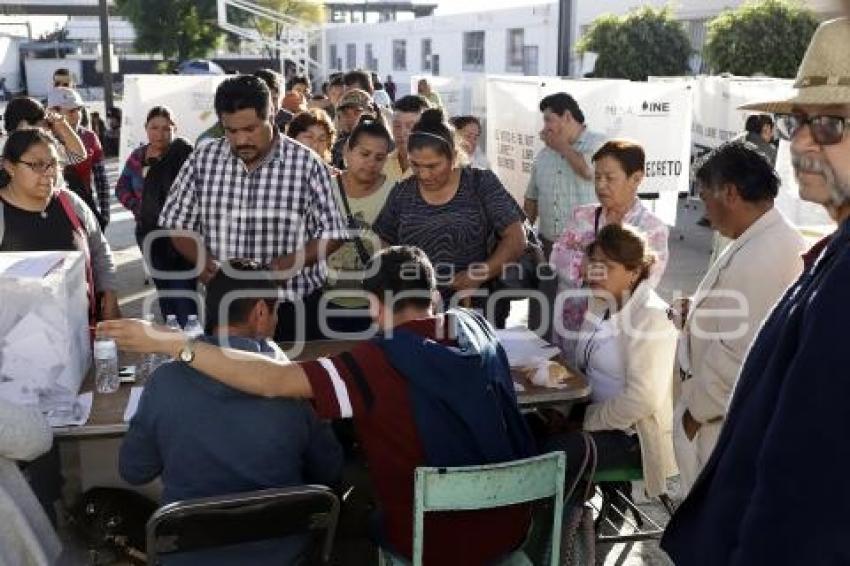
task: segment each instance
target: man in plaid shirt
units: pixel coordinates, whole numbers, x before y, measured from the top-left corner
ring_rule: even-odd
[[[185,162],[172,187],[160,216],[160,225],[165,228],[196,233],[200,240],[177,234],[172,236],[176,249],[201,269],[200,281],[206,283],[219,268],[219,262],[233,258],[249,258],[275,269],[282,286],[283,302],[280,307],[275,340],[312,339],[321,338],[317,319],[319,300],[327,274],[326,258],[348,237],[345,224],[334,202],[328,169],[314,153],[302,145],[277,133],[272,121],[270,91],[258,77],[245,75],[225,79],[218,88],[215,97],[215,110],[225,131],[225,137],[201,143]]]

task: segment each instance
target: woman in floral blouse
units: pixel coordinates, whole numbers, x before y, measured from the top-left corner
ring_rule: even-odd
[[[609,224],[627,224],[636,228],[644,235],[657,258],[649,277],[649,283],[653,288],[660,282],[668,261],[668,229],[664,222],[645,207],[637,196],[638,188],[644,177],[645,155],[643,148],[634,142],[623,140],[611,140],[602,146],[592,158],[595,170],[594,184],[599,204],[577,206],[564,232],[554,244],[550,260],[558,275],[558,293],[582,290],[584,283],[582,273],[586,247],[594,241],[599,230]],[[553,336],[569,360],[574,358],[577,339],[587,307],[587,297],[567,295],[564,299],[560,315],[563,325],[557,322],[559,317],[557,312]]]

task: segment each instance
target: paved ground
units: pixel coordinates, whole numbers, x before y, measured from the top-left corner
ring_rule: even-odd
[[[671,232],[670,243],[670,258],[665,276],[660,286],[660,293],[668,300],[680,294],[692,293],[706,269],[711,249],[711,231],[696,225],[702,210],[698,202],[689,204],[684,200],[680,200],[678,224]],[[145,273],[133,233],[134,223],[131,214],[114,201],[111,211],[111,221],[106,233],[112,247],[118,267],[120,285],[119,292],[121,308],[125,316],[139,316],[146,301],[152,301],[154,294],[153,284],[145,285]],[[652,565],[669,564],[669,561],[654,543],[636,543],[627,545],[620,544],[608,549],[597,549],[597,564],[612,565]],[[666,515],[661,506],[649,502],[641,505],[652,517],[663,520]],[[117,160],[111,160],[108,166],[108,175],[113,186],[118,174]],[[512,313],[511,320],[521,323],[525,318],[525,311],[517,304]],[[82,563],[84,553],[76,552],[77,559],[70,563]],[[677,485],[675,480],[670,487],[675,494]]]

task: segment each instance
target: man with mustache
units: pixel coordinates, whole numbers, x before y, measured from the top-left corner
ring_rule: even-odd
[[[850,57],[850,20],[840,19],[822,24],[813,38],[797,76],[798,93],[790,99],[751,105],[746,108],[777,114],[779,134],[790,140],[802,199],[823,205],[839,224],[834,234],[809,253],[807,270],[784,294],[762,327],[744,362],[717,445],[690,493],[670,521],[661,544],[677,565],[850,564],[850,548],[846,543],[850,487],[845,477],[850,461],[850,411],[846,410],[850,393],[850,351],[845,342],[846,321],[850,318],[850,155]],[[820,493],[815,486],[828,486]]]
[[[200,271],[200,282],[207,283],[219,268],[220,262],[233,258],[248,258],[273,268],[282,286],[283,300],[279,309],[275,340],[315,339],[321,337],[318,315],[320,298],[327,274],[326,259],[347,236],[345,225],[334,202],[328,169],[316,154],[297,142],[279,134],[274,124],[270,90],[259,77],[244,75],[226,79],[218,87],[214,101],[215,109],[224,130],[224,137],[200,144],[186,161],[174,182],[160,215],[159,226],[183,232],[172,235],[175,248]]]

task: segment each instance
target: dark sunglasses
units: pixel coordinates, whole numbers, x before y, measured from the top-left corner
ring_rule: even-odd
[[[847,118],[840,116],[809,116],[799,113],[777,115],[776,128],[781,138],[790,141],[804,125],[809,125],[812,137],[815,142],[821,146],[838,144],[843,140],[846,129]]]

